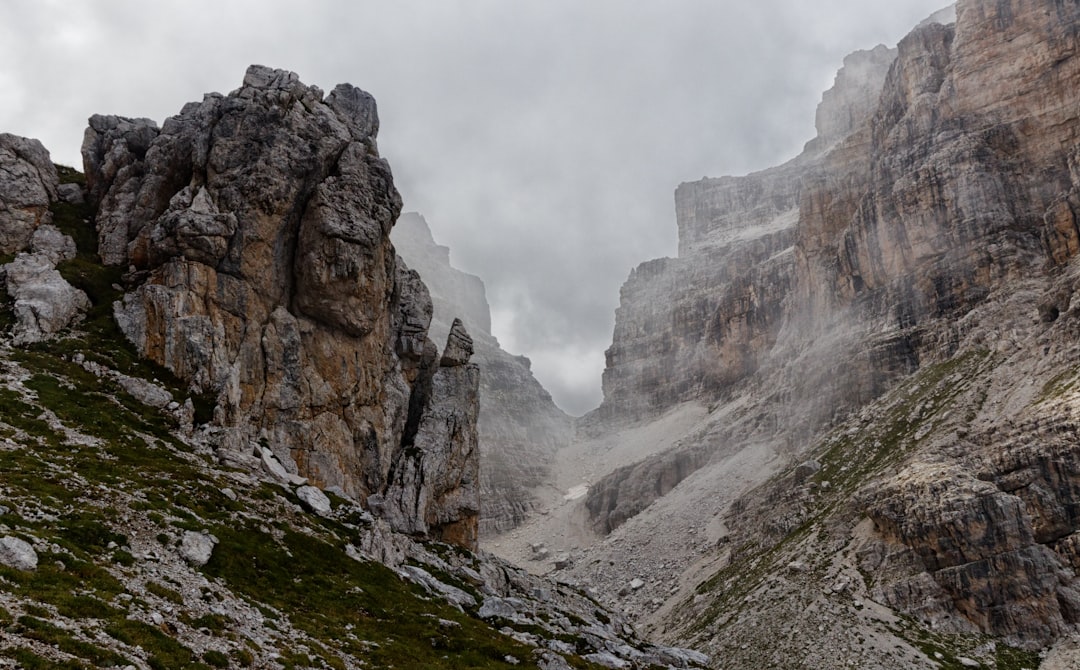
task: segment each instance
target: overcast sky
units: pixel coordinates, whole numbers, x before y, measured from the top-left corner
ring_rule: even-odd
[[[814,109],[847,53],[881,43],[891,45],[948,0],[440,0],[240,1],[226,0],[2,0],[0,21],[0,131],[40,138],[58,162],[80,166],[79,148],[88,115],[101,112],[163,120],[206,92],[235,90],[250,62],[288,69],[327,91],[344,81],[374,93],[381,116],[380,151],[390,162],[407,209],[424,213],[438,242],[450,246],[453,265],[485,280],[496,334],[505,349],[531,357],[536,375],[565,410],[578,415],[599,404],[603,351],[610,343],[619,289],[632,267],[647,259],[676,253],[673,191],[680,182],[763,169],[795,155],[814,134]]]

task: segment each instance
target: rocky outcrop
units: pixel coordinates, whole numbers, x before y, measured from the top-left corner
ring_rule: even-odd
[[[57,258],[48,251],[36,251],[32,253],[19,253],[12,262],[0,267],[0,277],[4,282],[7,294],[13,302],[13,311],[17,322],[13,330],[14,342],[22,344],[42,341],[49,338],[67,327],[90,308],[90,301],[84,292],[71,286],[56,269]]]
[[[490,332],[490,314],[483,283],[478,277],[460,271],[450,266],[449,249],[436,243],[426,221],[418,213],[404,213],[392,231],[392,239],[399,253],[430,288],[434,311],[430,329],[435,339],[448,332],[455,317],[462,320],[472,336],[474,350],[473,359],[480,367],[480,406],[478,424],[480,454],[481,536],[490,536],[516,527],[535,510],[536,502],[531,490],[547,482],[552,461],[557,450],[568,443],[571,431],[571,420],[556,406],[547,392],[531,374],[529,359],[504,352]]]
[[[91,306],[84,292],[71,286],[55,268],[58,263],[75,257],[76,251],[74,241],[52,225],[51,205],[58,201],[59,175],[47,151],[38,141],[0,133],[0,255],[14,254],[12,261],[0,267],[0,283],[11,302],[15,323],[13,333],[15,343],[31,343],[48,339],[74,322]]]
[[[48,152],[38,140],[24,138],[6,133],[0,133],[0,255],[13,254],[27,247],[34,232],[40,225],[51,223],[50,203],[56,201],[59,177]]]
[[[388,166],[377,152],[378,117],[372,96],[344,83],[327,95],[288,72],[252,65],[238,90],[227,95],[209,94],[157,127],[147,120],[92,116],[83,147],[90,196],[98,205],[99,252],[104,263],[130,267],[127,292],[115,306],[116,322],[142,355],[166,367],[197,390],[217,396],[214,423],[222,427],[221,450],[245,455],[261,442],[284,464],[321,487],[337,487],[363,501],[373,497],[399,530],[475,545],[478,498],[475,443],[476,373],[462,353],[440,367],[437,347],[426,337],[432,308],[426,286],[397,258],[388,236],[402,206]]]

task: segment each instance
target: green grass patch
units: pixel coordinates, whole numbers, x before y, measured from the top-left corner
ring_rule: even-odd
[[[184,600],[182,594],[157,582],[149,581],[145,585],[146,590],[150,593],[175,604],[184,605]]]
[[[428,600],[421,588],[403,581],[382,564],[354,561],[339,548],[319,539],[286,529],[282,543],[253,526],[215,527],[214,533],[221,539],[204,571],[210,577],[220,579],[236,592],[287,613],[291,624],[309,634],[329,649],[323,657],[342,653],[364,659],[375,667],[476,668],[512,668],[504,659],[509,655],[528,663],[530,650],[493,630],[488,626],[436,600]],[[439,626],[438,618],[456,621],[460,626],[447,628]],[[363,642],[375,642],[379,647],[371,647]]]
[[[78,661],[70,659],[62,661],[55,661],[44,658],[27,649],[18,647],[0,650],[0,655],[14,660],[22,670],[89,670],[88,666]]]
[[[123,619],[111,623],[104,629],[108,635],[130,646],[140,646],[150,654],[148,664],[155,670],[164,670],[179,669],[194,670],[205,666],[200,662],[195,662],[193,651],[157,628],[145,623],[133,620]]]
[[[78,639],[69,632],[42,619],[25,615],[18,618],[18,630],[24,637],[49,644],[66,653],[86,660],[99,667],[122,666],[128,664],[128,659],[110,650],[99,647],[91,643]]]

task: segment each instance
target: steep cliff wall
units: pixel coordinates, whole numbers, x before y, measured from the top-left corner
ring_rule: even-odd
[[[850,55],[818,109],[818,135],[798,157],[781,166],[742,177],[709,178],[679,185],[674,195],[679,236],[679,258],[650,261],[635,269],[622,289],[613,338],[603,378],[604,402],[584,425],[641,421],[651,418],[683,401],[722,396],[736,383],[754,373],[773,348],[791,307],[786,304],[797,278],[796,242],[801,233],[800,220],[807,184],[813,175],[834,173],[823,165],[831,155],[825,153],[867,124],[896,51],[882,46]]]
[[[632,420],[694,395],[711,399],[728,427],[724,441],[684,440],[678,452],[624,470],[595,486],[589,505],[600,528],[622,520],[626,497],[670,491],[672,474],[694,477],[698,491],[722,475],[723,463],[699,452],[729,452],[732,440],[790,458],[811,448],[816,458],[739,500],[725,516],[731,545],[717,547],[717,560],[726,567],[698,588],[709,608],[693,607],[668,618],[690,639],[708,643],[733,668],[757,662],[739,649],[760,649],[781,635],[812,635],[813,608],[835,606],[816,602],[816,592],[854,594],[914,616],[931,630],[959,634],[989,633],[1030,648],[1051,644],[1076,622],[1074,482],[1075,362],[1073,293],[1076,273],[1080,59],[1080,4],[1043,0],[969,1],[957,3],[955,24],[926,21],[901,42],[861,122],[827,126],[844,137],[811,142],[799,161],[748,178],[699,181],[680,205],[680,265],[693,265],[736,220],[767,232],[769,217],[796,201],[783,281],[763,281],[761,260],[740,271],[738,254],[721,267],[697,266],[718,280],[698,297],[710,315],[726,314],[724,300],[736,286],[747,304],[784,286],[764,327],[728,328],[724,342],[694,362],[666,363],[679,374],[651,381],[651,388],[671,389],[632,409]],[[664,271],[652,286],[633,276],[617,318],[648,312],[635,296],[676,304],[687,300],[683,284]],[[676,342],[683,326],[666,311],[647,328],[618,325],[612,352],[626,351],[629,342]],[[619,399],[647,376],[615,357],[605,374],[605,398]],[[771,625],[777,609],[753,602],[799,601],[807,616],[792,612],[785,632]],[[733,373],[713,389],[705,382],[710,363]],[[822,108],[844,99],[856,110],[867,95],[827,95]],[[640,347],[635,366],[667,350]],[[794,187],[774,176],[798,163]],[[694,455],[701,475],[683,473],[689,460]],[[897,663],[863,649],[885,667]],[[833,423],[843,428],[823,437]],[[842,557],[862,555],[853,565]]]
[[[480,367],[480,405],[478,423],[480,454],[481,536],[490,536],[516,527],[535,510],[536,502],[531,490],[549,481],[551,465],[557,451],[570,441],[571,419],[556,406],[548,393],[532,375],[528,358],[506,353],[490,332],[490,315],[483,283],[478,277],[459,271],[450,265],[448,248],[436,244],[426,221],[419,214],[405,213],[399,218],[391,237],[400,254],[430,288],[434,311],[430,331],[436,339],[457,316],[463,320],[474,340],[473,360]]]
[[[420,278],[397,259],[388,236],[402,206],[386,162],[379,157],[375,140],[379,124],[373,97],[349,85],[340,85],[327,95],[300,82],[295,74],[252,65],[239,89],[227,95],[209,94],[166,121],[160,130],[151,121],[94,115],[82,146],[90,193],[99,206],[97,219],[100,258],[107,264],[129,266],[126,294],[115,306],[116,319],[140,354],[170,369],[197,390],[217,396],[214,423],[224,429],[220,441],[222,456],[243,458],[261,443],[291,468],[323,487],[339,487],[387,516],[398,530],[475,546],[479,511],[476,434],[478,368],[467,362],[471,347],[462,327],[454,329],[442,357],[427,336],[433,306]]]

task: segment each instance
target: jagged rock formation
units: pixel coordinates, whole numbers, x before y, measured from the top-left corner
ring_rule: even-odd
[[[709,503],[728,530],[721,533],[707,515],[681,510],[724,542],[712,549],[713,571],[695,574],[699,597],[655,615],[679,640],[708,645],[725,668],[784,662],[795,653],[814,667],[839,667],[838,659],[810,651],[826,631],[840,639],[840,654],[859,654],[882,667],[913,667],[921,652],[902,661],[838,633],[837,622],[890,639],[914,635],[900,624],[879,625],[890,609],[918,617],[928,634],[989,634],[1029,649],[1051,644],[1078,623],[1075,561],[1075,443],[1071,438],[1078,408],[1071,390],[1078,355],[1073,330],[1078,205],[1080,4],[1044,0],[968,1],[923,22],[891,52],[879,48],[849,59],[819,109],[819,135],[799,158],[761,174],[683,184],[676,193],[681,255],[642,264],[624,286],[604,382],[605,404],[587,421],[591,433],[652,419],[688,400],[708,402],[713,414],[671,451],[631,465],[594,484],[585,503],[599,531],[620,527],[615,540],[647,545],[658,519],[626,519],[680,484],[705,492],[733,466],[733,453],[764,453],[791,465],[779,478],[732,503]],[[781,637],[794,641],[764,661],[755,655]],[[809,449],[824,468],[793,474]],[[694,501],[675,495],[682,503],[657,504],[667,515]],[[579,579],[601,574],[585,556]],[[878,609],[871,619],[859,611],[868,598]],[[604,544],[596,560],[616,555],[615,545]],[[822,591],[858,608],[816,598]],[[814,614],[821,608],[834,614],[831,624]]]
[[[528,358],[506,353],[491,334],[490,315],[483,283],[478,277],[459,271],[450,265],[448,248],[436,244],[427,222],[419,214],[405,213],[399,219],[392,233],[392,239],[399,253],[431,289],[434,311],[430,331],[436,339],[449,330],[452,320],[460,317],[473,337],[475,349],[473,359],[480,367],[480,406],[478,422],[480,453],[481,536],[490,536],[514,528],[534,512],[537,504],[531,490],[549,481],[551,464],[556,452],[570,441],[571,421],[554,403],[548,393],[532,375]]]
[[[215,424],[226,428],[221,450],[245,456],[261,441],[286,465],[323,487],[336,487],[386,512],[401,531],[475,545],[478,510],[476,467],[476,369],[462,360],[440,362],[436,347],[426,336],[432,308],[427,288],[396,256],[388,235],[402,206],[386,162],[379,157],[375,140],[379,124],[374,100],[365,92],[343,83],[326,96],[288,72],[252,65],[241,88],[227,95],[209,94],[157,128],[150,120],[92,116],[83,147],[90,196],[98,206],[99,254],[106,264],[130,267],[128,291],[115,307],[117,322],[142,355],[164,366],[198,390],[216,395]]]
[[[89,308],[89,301],[84,292],[70,285],[56,269],[58,263],[75,257],[74,241],[51,224],[53,217],[50,207],[60,199],[59,175],[47,151],[38,141],[6,134],[0,134],[0,254],[15,254],[11,261],[0,266],[0,286],[12,302],[12,311],[15,319],[14,336],[17,343],[38,342],[51,337],[67,327]]]
[[[41,225],[51,223],[52,216],[48,206],[58,198],[59,177],[47,151],[39,141],[2,133],[0,137],[0,255],[13,254],[27,247],[35,230]]]

